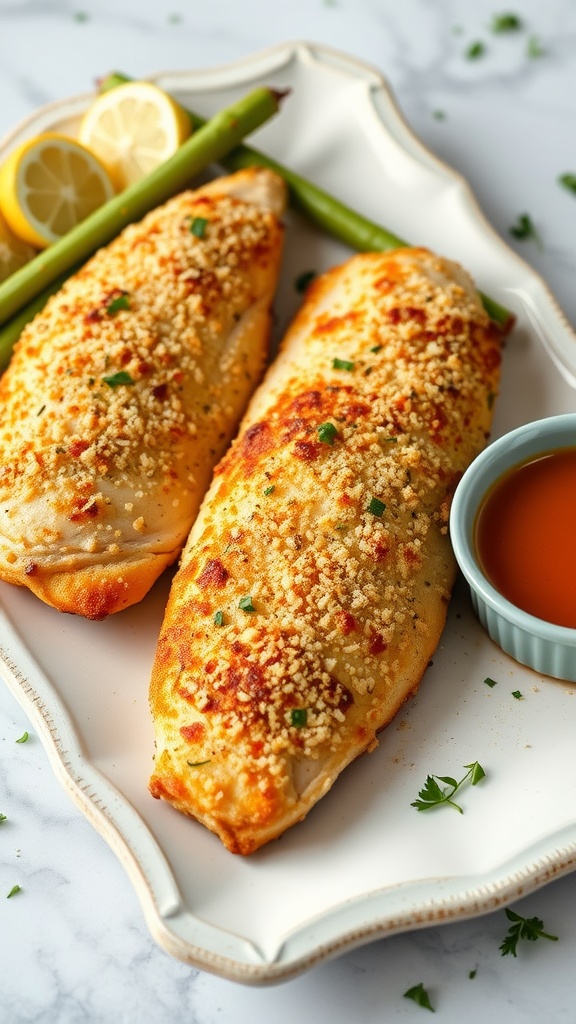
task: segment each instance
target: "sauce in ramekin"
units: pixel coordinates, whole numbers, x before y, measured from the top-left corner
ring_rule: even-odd
[[[485,497],[478,513],[475,526],[475,546],[481,567],[493,586],[507,599],[519,608],[541,619],[558,625],[576,628],[576,447],[567,447],[546,452],[511,469],[496,481]]]

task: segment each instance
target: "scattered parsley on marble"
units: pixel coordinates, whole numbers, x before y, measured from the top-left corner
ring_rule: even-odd
[[[516,239],[521,241],[533,239],[539,247],[542,248],[542,241],[529,214],[520,214],[516,224],[510,226],[509,233]]]
[[[422,982],[407,990],[404,994],[404,998],[412,999],[418,1005],[431,1011],[435,1012],[434,1008],[431,1004],[428,994]]]
[[[517,957],[517,946],[520,939],[535,941],[539,938],[545,938],[551,941],[558,941],[558,936],[553,935],[545,932],[543,921],[537,917],[527,918],[521,916],[508,908],[504,908],[508,920],[512,923],[505,937],[499,947],[502,956],[510,954]]]

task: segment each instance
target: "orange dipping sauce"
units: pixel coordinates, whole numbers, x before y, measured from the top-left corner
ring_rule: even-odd
[[[545,621],[576,629],[576,446],[547,452],[508,471],[490,488],[478,513],[475,529],[476,550],[482,569],[495,588],[517,607]]]

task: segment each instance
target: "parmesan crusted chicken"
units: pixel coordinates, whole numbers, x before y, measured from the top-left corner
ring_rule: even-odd
[[[151,695],[157,746],[150,790],[214,830],[230,851],[249,854],[303,817],[351,760],[376,744],[376,735],[419,684],[443,628],[455,570],[447,530],[449,506],[456,480],[487,440],[500,365],[500,338],[483,309],[470,279],[458,266],[419,248],[359,256],[323,276],[312,286],[276,360],[253,399],[236,441],[218,466],[174,580],[153,668]]]
[[[164,569],[178,557],[217,463],[227,446],[262,371],[267,351],[271,303],[280,263],[283,230],[279,221],[285,201],[283,181],[269,171],[252,169],[216,181],[196,191],[181,194],[128,229],[77,273],[24,331],[11,364],[0,382],[0,578],[27,586],[43,600],[61,610],[99,619],[141,599]]]

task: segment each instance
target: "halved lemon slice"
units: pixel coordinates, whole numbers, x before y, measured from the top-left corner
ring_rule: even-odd
[[[118,188],[122,189],[143,177],[172,155],[191,132],[190,118],[179,104],[157,86],[144,82],[128,82],[102,94],[95,99],[84,116],[78,133],[80,141],[98,155]]]
[[[13,232],[21,239],[39,248],[44,248],[56,241],[115,194],[114,187],[106,170],[96,156],[73,139],[54,133],[45,133],[23,143],[10,154],[0,169],[0,209]]]
[[[5,280],[29,261],[37,253],[34,248],[14,235],[0,213],[0,283]]]

